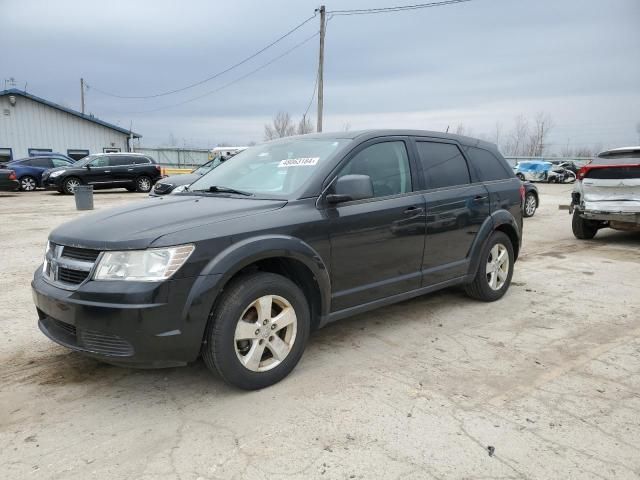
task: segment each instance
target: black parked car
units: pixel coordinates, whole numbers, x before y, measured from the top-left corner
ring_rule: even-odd
[[[0,169],[0,191],[15,191],[20,188],[20,184],[14,171],[7,169]]]
[[[72,194],[76,186],[84,184],[93,185],[95,189],[117,188],[121,187],[133,192],[149,192],[156,181],[161,178],[161,168],[153,158],[142,154],[128,153],[109,153],[107,154],[93,154],[83,158],[70,166],[51,169],[42,175],[42,183],[45,188],[57,190],[61,193]]]
[[[49,236],[44,263],[35,273],[32,285],[41,331],[55,342],[115,364],[142,366],[174,366],[194,361],[202,352],[206,365],[231,384],[247,389],[263,388],[284,378],[300,360],[311,330],[349,316],[454,285],[463,285],[471,297],[485,301],[497,301],[508,290],[521,243],[523,187],[494,145],[466,137],[426,131],[390,130],[307,135],[282,139],[247,149],[190,185],[189,191],[89,214],[56,228]]]
[[[169,194],[180,187],[179,191],[181,191],[195,181],[218,166],[227,159],[225,158],[218,157],[204,164],[187,174],[178,174],[165,177],[156,183],[153,189],[150,193],[150,196],[160,196]]]
[[[539,195],[537,187],[531,182],[525,181],[523,184],[525,188],[525,196],[523,208],[523,213],[524,217],[532,217],[535,213],[539,205]]]

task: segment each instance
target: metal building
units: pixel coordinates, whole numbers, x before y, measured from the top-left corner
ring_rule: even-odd
[[[118,152],[130,151],[132,140],[142,136],[128,130],[46,100],[18,89],[0,90],[0,163],[10,160],[34,155],[40,152],[54,152],[63,153],[77,159],[81,158],[91,153]]]

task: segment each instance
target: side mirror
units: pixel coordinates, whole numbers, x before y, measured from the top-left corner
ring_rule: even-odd
[[[335,184],[335,193],[326,195],[327,202],[334,204],[350,201],[365,199],[373,197],[373,187],[371,179],[368,175],[357,175],[346,175],[338,178]]]

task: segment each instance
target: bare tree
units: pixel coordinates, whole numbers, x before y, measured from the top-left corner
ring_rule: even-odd
[[[545,145],[549,134],[553,127],[553,122],[549,115],[541,112],[535,116],[532,128],[528,133],[528,137],[524,155],[531,156],[542,156],[545,150],[546,145]]]
[[[264,127],[264,139],[268,141],[269,140],[295,135],[296,131],[296,128],[289,113],[280,111],[275,116],[272,121],[272,124],[266,124]]]
[[[303,115],[303,116],[297,126],[296,132],[298,135],[302,135],[314,132],[315,128],[313,122],[307,117]]]
[[[503,134],[503,129],[502,125],[500,121],[496,121],[494,129],[493,142],[496,146],[501,147],[501,143],[503,139],[502,132]]]
[[[350,131],[351,127],[351,123],[348,121],[347,121],[343,123],[342,130],[343,131],[347,132]]]
[[[521,156],[525,155],[525,146],[529,131],[529,125],[527,119],[522,115],[518,115],[514,121],[514,127],[508,136],[508,140],[505,146],[505,151],[508,155],[517,156]]]
[[[461,123],[456,126],[453,132],[458,135],[469,136],[473,135],[473,133],[471,129],[467,127],[462,123]]]

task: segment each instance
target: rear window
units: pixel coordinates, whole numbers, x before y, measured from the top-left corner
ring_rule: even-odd
[[[133,163],[131,158],[130,157],[122,156],[113,156],[109,157],[109,165],[112,166],[121,166],[130,165]]]
[[[418,141],[417,146],[418,151],[425,181],[426,188],[430,189],[470,184],[470,177],[468,167],[465,159],[456,145],[445,143]]]
[[[480,181],[490,181],[508,179],[513,177],[513,173],[507,169],[503,162],[490,152],[486,150],[474,147],[469,147],[466,151],[476,171]]]
[[[627,153],[623,155],[622,154],[618,155],[603,157],[598,157],[593,160],[590,164],[597,165],[635,165],[640,164],[640,154],[636,153]]]

